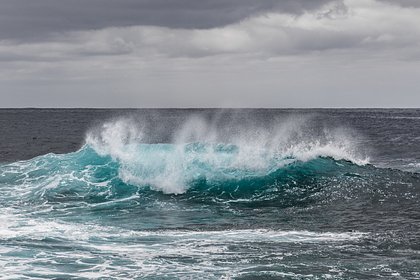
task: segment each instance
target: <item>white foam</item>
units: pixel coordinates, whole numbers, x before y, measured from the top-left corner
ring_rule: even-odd
[[[230,230],[200,231],[171,230],[151,231],[139,231],[129,230],[117,227],[105,226],[100,226],[92,223],[86,224],[66,222],[54,219],[42,218],[33,219],[29,216],[17,213],[12,209],[5,208],[0,215],[0,221],[3,226],[0,231],[0,239],[20,238],[41,239],[47,237],[51,237],[64,238],[69,240],[80,241],[88,240],[92,237],[106,239],[114,237],[119,238],[145,237],[164,238],[168,241],[173,242],[177,242],[183,240],[197,240],[218,241],[230,243],[245,241],[250,242],[310,242],[341,241],[355,239],[362,237],[365,233],[355,232],[342,233],[322,232],[300,231],[289,231],[258,229]]]
[[[171,147],[156,145],[152,148],[147,148],[142,144],[143,134],[142,126],[131,119],[120,119],[103,124],[101,128],[88,133],[86,141],[99,155],[108,156],[120,162],[120,169],[119,176],[124,182],[140,186],[148,185],[165,193],[181,194],[188,189],[188,183],[193,179],[201,176],[210,181],[219,176],[219,179],[240,179],[247,174],[252,174],[256,176],[263,176],[294,161],[307,161],[320,157],[329,157],[339,160],[348,160],[360,165],[366,164],[370,161],[367,157],[360,155],[354,135],[343,129],[326,129],[320,132],[312,134],[305,118],[297,117],[274,122],[270,127],[260,127],[256,125],[242,126],[238,123],[229,124],[232,132],[225,127],[221,128],[199,116],[193,116],[184,123],[181,128],[173,132],[173,142]],[[237,149],[229,154],[218,151],[219,144],[233,145]],[[196,151],[189,149],[189,143],[199,143],[208,144],[202,150]],[[200,169],[193,167],[201,164],[207,167]]]
[[[0,255],[0,267],[2,271],[2,277],[15,279],[25,275],[37,274],[46,277],[52,276],[65,278],[71,275],[56,270],[58,266],[52,265],[39,266],[39,263],[53,264],[57,260],[70,260],[79,267],[85,266],[85,268],[73,271],[72,276],[80,278],[90,278],[111,277],[120,279],[172,274],[179,276],[183,273],[190,275],[205,271],[206,276],[223,274],[230,275],[239,275],[243,269],[248,270],[252,268],[249,263],[255,256],[253,252],[247,250],[248,246],[265,248],[272,263],[277,263],[290,254],[300,254],[296,251],[277,250],[285,243],[290,244],[291,248],[299,248],[300,244],[315,244],[315,246],[330,246],[334,244],[351,241],[364,237],[366,233],[355,232],[343,233],[303,231],[290,231],[259,229],[189,231],[183,230],[140,231],[125,229],[119,227],[67,222],[50,218],[33,218],[16,213],[11,209],[5,209],[0,215],[0,221],[3,225],[0,231],[0,241],[4,241],[0,247],[0,253],[7,253],[15,250],[14,255],[18,254],[15,245],[11,248],[6,244],[14,244],[18,242],[24,242],[36,243],[48,238],[56,239],[58,246],[62,244],[71,244],[72,250],[54,250],[54,244],[49,243],[49,250],[34,246],[35,257],[23,255],[13,257],[14,261],[10,262],[10,257]],[[237,252],[238,247],[243,247],[240,252],[240,260]],[[195,262],[184,262],[187,258]],[[16,241],[9,242],[12,238]]]
[[[104,156],[108,155],[115,159],[127,161],[131,160],[134,156],[132,148],[133,147],[132,143],[140,143],[143,137],[142,131],[139,127],[139,124],[130,119],[125,118],[110,122],[104,123],[100,129],[88,132],[86,139],[86,143],[95,149],[97,153]]]

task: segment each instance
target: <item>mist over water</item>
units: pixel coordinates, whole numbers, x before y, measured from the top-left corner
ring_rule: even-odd
[[[4,225],[0,230],[0,267],[6,279],[38,278],[117,279],[137,278],[156,279],[274,279],[283,278],[346,279],[397,278],[414,279],[420,277],[420,235],[420,175],[416,171],[418,151],[414,148],[420,139],[417,111],[282,111],[248,110],[160,111],[119,112],[96,118],[84,130],[78,149],[64,153],[48,153],[26,160],[0,164],[0,222]],[[86,112],[70,113],[85,120]],[[62,113],[63,122],[68,123],[69,113]],[[32,112],[35,119],[43,112]],[[64,132],[72,128],[63,125]],[[404,148],[393,143],[404,143]]]
[[[266,176],[293,162],[305,162],[321,157],[330,157],[336,160],[346,160],[361,165],[368,163],[368,159],[352,140],[354,135],[342,128],[315,127],[310,122],[310,117],[291,116],[284,120],[268,120],[262,124],[252,123],[245,119],[238,120],[234,116],[226,115],[222,112],[208,120],[199,115],[192,115],[177,128],[170,132],[170,143],[148,144],[147,139],[156,139],[152,126],[144,122],[137,121],[133,118],[122,118],[109,121],[88,132],[86,139],[86,147],[92,148],[99,155],[104,157],[108,156],[119,163],[119,174],[124,182],[136,185],[150,185],[154,188],[165,193],[183,193],[188,189],[188,185],[196,180],[206,180],[212,183],[256,177]]]

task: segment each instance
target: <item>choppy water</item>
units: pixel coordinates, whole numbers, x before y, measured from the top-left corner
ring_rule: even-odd
[[[420,279],[420,115],[420,110],[74,110],[27,110],[0,110],[1,143],[0,186],[0,279],[230,279]]]

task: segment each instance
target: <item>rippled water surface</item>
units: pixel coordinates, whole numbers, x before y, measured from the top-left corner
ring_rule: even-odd
[[[0,110],[0,225],[0,278],[9,279],[328,279],[420,279],[420,110],[116,110],[55,110]]]

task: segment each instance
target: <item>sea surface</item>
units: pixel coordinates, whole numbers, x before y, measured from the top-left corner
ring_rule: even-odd
[[[239,109],[222,110],[210,109],[113,110],[87,109],[0,109],[0,279],[420,279],[420,109],[289,109],[285,110]]]

